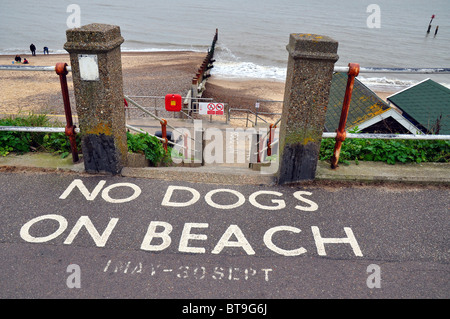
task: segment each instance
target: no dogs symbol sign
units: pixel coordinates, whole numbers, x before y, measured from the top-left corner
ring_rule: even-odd
[[[224,113],[224,104],[222,103],[199,103],[199,114],[204,115],[223,115]]]

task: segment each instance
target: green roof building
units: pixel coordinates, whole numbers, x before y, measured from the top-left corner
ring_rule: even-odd
[[[359,80],[355,78],[346,126],[346,132],[356,128],[363,133],[416,133],[420,130],[401,115],[396,109],[392,108]],[[327,108],[325,126],[324,130],[327,132],[334,132],[338,129],[347,82],[347,73],[334,73],[332,81],[329,102]]]
[[[390,96],[386,99],[402,112],[402,116],[408,120],[421,130],[424,134],[431,134],[450,135],[450,89],[430,79],[428,79]]]
[[[374,93],[356,78],[355,79],[346,125],[346,130],[351,129],[372,118],[388,110],[389,106]],[[331,132],[335,132],[339,125],[340,117],[347,84],[347,73],[335,73],[333,76],[330,92],[329,102],[327,109],[325,125],[325,130]]]

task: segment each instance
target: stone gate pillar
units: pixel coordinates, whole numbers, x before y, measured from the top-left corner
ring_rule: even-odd
[[[278,183],[282,184],[314,179],[322,135],[324,128],[326,108],[327,108],[334,65],[338,58],[337,52],[338,42],[326,36],[310,34],[291,34],[287,49],[289,53],[283,110],[280,131],[280,160],[278,172]]]
[[[124,41],[118,26],[99,24],[91,24],[66,31],[67,41],[63,47],[70,53],[70,60],[72,71],[75,98],[82,140],[82,148],[85,170],[92,173],[103,172],[118,174],[127,161],[127,146],[125,120],[123,86],[121,57],[120,46]]]

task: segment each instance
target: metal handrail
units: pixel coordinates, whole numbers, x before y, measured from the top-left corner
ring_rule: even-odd
[[[165,139],[154,135],[147,132],[139,128],[137,128],[128,124],[126,124],[126,128],[127,128],[136,132],[144,134],[148,134],[150,136],[154,137],[160,141],[163,142],[165,142]],[[177,145],[177,144],[170,141],[167,141],[167,143],[173,145]],[[180,147],[184,148],[183,146],[179,145]]]
[[[450,140],[450,135],[444,135],[422,134],[387,134],[365,133],[346,133],[346,138],[374,139],[393,139],[416,140]],[[336,132],[324,132],[322,136],[324,138],[336,138],[337,134]]]
[[[377,67],[360,67],[360,73],[401,73],[424,74],[450,74],[450,68],[399,68]],[[19,65],[0,65],[0,70],[19,71],[55,71],[55,66],[41,66]],[[334,66],[334,72],[339,72],[346,73],[350,70],[348,66]],[[71,67],[67,66],[67,71],[71,72]]]
[[[422,74],[450,74],[450,68],[396,68],[374,67],[360,67],[359,73],[399,73]],[[334,72],[338,72],[347,73],[350,71],[348,66],[334,66]]]
[[[165,96],[142,96],[126,95],[130,98],[146,98],[161,99],[165,99]],[[182,97],[182,99],[201,100],[213,100],[213,98],[195,97],[185,96],[187,97]]]
[[[139,109],[145,113],[149,115],[160,122],[161,124],[165,121],[161,118],[160,118],[147,110],[129,97],[130,96],[125,95],[124,98],[129,102]]]
[[[136,131],[140,133],[148,134],[155,137],[163,143],[164,148],[167,153],[168,150],[166,145],[170,144],[174,146],[177,146],[185,150],[185,155],[187,158],[187,152],[189,148],[186,143],[188,138],[194,141],[196,140],[182,132],[171,125],[169,125],[165,119],[162,119],[147,110],[129,97],[125,95],[124,99],[132,104],[145,113],[157,120],[161,123],[162,133],[162,139],[156,136],[127,124],[126,123],[126,127],[132,130]],[[167,126],[171,128],[185,137],[185,146],[180,145],[172,142],[167,139],[167,132],[166,130]],[[198,152],[194,147],[193,152]]]
[[[247,121],[246,126],[247,128],[248,126],[248,121],[256,125],[257,124],[257,120],[258,118],[268,124],[268,121],[267,121],[258,114],[271,115],[281,115],[281,113],[261,112],[256,113],[249,109],[233,108],[228,108],[228,111],[227,120],[238,119],[243,119]],[[243,112],[247,113],[247,117],[231,117],[231,111],[234,111]],[[255,121],[252,120],[248,118],[249,113],[255,115]]]
[[[183,134],[184,133],[180,131],[171,125],[167,123],[168,122],[164,119],[160,118],[147,110],[129,97],[130,96],[125,95],[125,99],[132,104],[145,113],[149,115],[160,122],[161,124],[165,124],[166,125],[175,131],[176,131],[181,134]],[[193,138],[190,139],[194,140]]]
[[[0,126],[0,131],[7,131],[28,132],[40,132],[59,133],[65,133],[66,128],[62,127],[36,127],[16,126]],[[80,129],[79,128],[75,128],[75,133],[80,133]]]
[[[0,70],[15,71],[51,71],[55,72],[56,70],[56,66],[42,66],[18,65],[0,65]],[[72,70],[70,66],[67,66],[66,69],[69,72],[73,71]]]

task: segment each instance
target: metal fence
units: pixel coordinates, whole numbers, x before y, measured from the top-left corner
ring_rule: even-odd
[[[125,101],[133,105],[135,108],[144,113],[148,116],[160,122],[161,128],[161,137],[151,134],[139,128],[126,124],[126,128],[127,128],[136,132],[150,135],[161,141],[166,152],[168,152],[168,145],[175,146],[182,151],[185,158],[190,158],[190,152],[193,151],[195,153],[199,152],[195,148],[193,149],[188,146],[189,142],[188,140],[195,140],[186,133],[181,131],[170,124],[169,125],[166,119],[162,118],[148,110],[135,101],[129,96],[125,96]],[[169,141],[167,131],[167,127],[171,128],[174,131],[178,132],[182,137],[183,141],[183,145],[181,145],[172,141]]]
[[[140,107],[132,104],[125,104],[125,110],[127,118],[148,118],[153,117],[146,112],[143,112],[141,108],[143,108],[147,111],[151,112],[155,116],[167,118],[175,118],[194,119],[193,114],[198,114],[198,103],[203,102],[212,101],[212,98],[193,98],[189,96],[185,97],[181,97],[184,102],[181,110],[179,113],[175,112],[170,112],[166,110],[165,105],[165,96],[139,96],[127,95],[127,97],[132,99],[136,102],[139,103]]]
[[[282,113],[274,112],[270,112],[260,111],[260,108],[266,108],[268,104],[278,104],[278,108],[280,109],[282,105],[283,101],[265,100],[257,100],[255,104],[255,112],[249,109],[239,108],[234,108],[226,107],[226,117],[225,122],[229,123],[233,120],[246,120],[246,126],[247,128],[250,122],[254,126],[258,126],[258,120],[263,123],[270,125],[273,121],[273,117],[280,117]],[[244,117],[238,116],[233,116],[233,113],[239,113],[237,114],[245,113]],[[263,107],[265,103],[266,107]]]

